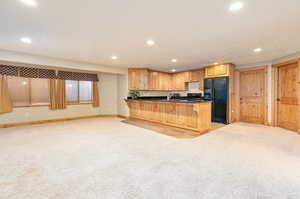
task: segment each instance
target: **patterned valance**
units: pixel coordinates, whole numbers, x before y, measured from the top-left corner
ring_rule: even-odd
[[[81,73],[76,72],[62,71],[58,71],[57,78],[58,76],[58,79],[70,80],[74,80],[89,81],[98,81],[98,77],[97,74]]]
[[[16,76],[28,78],[39,78],[52,79],[56,79],[56,74],[55,70],[43,69],[36,68],[22,67],[7,65],[0,65],[0,74],[3,75],[12,76]]]
[[[2,65],[0,65],[0,74],[3,75],[14,76],[18,76],[18,67],[14,66]]]
[[[2,75],[13,76],[17,76],[29,78],[35,78],[56,79],[71,80],[92,81],[98,81],[98,77],[97,74],[83,73],[76,72],[62,71],[57,71],[49,69],[32,68],[28,67],[24,67],[8,65],[1,65],[0,63],[0,74]]]

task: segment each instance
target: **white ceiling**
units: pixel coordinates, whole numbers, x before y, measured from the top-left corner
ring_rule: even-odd
[[[299,10],[300,0],[241,0],[244,4],[244,8],[237,12],[233,13],[228,10],[231,0],[110,0],[37,0],[38,7],[28,7],[16,0],[1,0],[0,7],[0,49],[8,50],[84,62],[113,66],[130,67],[128,66],[145,67],[166,70],[173,68],[181,69],[198,67],[216,62],[230,62],[240,65],[268,61],[300,51],[300,14]],[[20,42],[20,38],[25,36],[32,38],[32,44],[27,45]],[[150,48],[144,43],[148,39],[154,39],[157,44]],[[253,48],[261,47],[263,51],[257,54],[253,53]],[[110,59],[111,55],[117,55],[120,59],[114,60]],[[179,61],[175,64],[171,62],[172,57]]]

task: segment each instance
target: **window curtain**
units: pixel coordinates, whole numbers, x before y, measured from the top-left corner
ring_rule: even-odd
[[[93,107],[98,107],[100,106],[99,99],[99,93],[98,86],[98,82],[95,82],[94,80],[93,84],[92,89],[93,87],[92,91],[93,89],[93,98],[92,98],[93,100],[92,105],[93,103]]]
[[[12,104],[8,91],[7,76],[3,75],[0,74],[0,114],[3,113],[7,113],[12,111],[13,109]]]
[[[51,110],[64,109],[66,108],[66,100],[65,81],[63,80],[59,80],[51,79],[50,82],[50,108]]]

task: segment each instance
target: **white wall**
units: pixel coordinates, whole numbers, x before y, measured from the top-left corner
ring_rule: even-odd
[[[100,76],[100,82],[99,80],[100,86],[99,84],[100,92],[100,114],[110,114],[117,115],[118,113],[118,75],[110,74],[103,74],[101,75]]]
[[[68,118],[84,116],[99,115],[99,114],[108,115],[118,115],[118,107],[117,105],[119,100],[117,99],[118,93],[118,78],[117,80],[118,75],[100,73],[102,74],[98,74],[99,78],[99,83],[100,107],[95,109],[92,105],[69,105],[66,109],[62,110],[51,110],[47,107],[40,107],[20,108],[16,108],[10,113],[0,114],[0,124],[16,123],[23,122],[27,122],[34,121],[55,119],[64,118]]]
[[[127,105],[125,101],[124,100],[128,95],[128,75],[118,75],[118,104],[117,102],[118,108],[118,115],[125,116],[129,116],[129,110]]]
[[[15,108],[12,113],[0,114],[0,124],[14,123],[34,121],[55,119],[97,115],[101,114],[104,115],[118,115],[118,74],[127,74],[127,69],[86,63],[67,60],[27,54],[4,50],[0,50],[0,63],[5,64],[15,64],[23,66],[44,66],[48,68],[59,68],[67,69],[72,71],[77,70],[91,72],[97,72],[99,77],[99,84],[100,104],[100,108],[95,108],[90,105],[70,105],[64,110],[51,110],[47,107]]]
[[[109,73],[118,74],[127,74],[127,68],[122,68],[107,66],[100,65],[68,60],[53,58],[49,57],[32,55],[28,54],[15,52],[11,51],[3,50],[0,49],[0,62],[8,62],[22,64],[26,64],[27,67],[29,65],[27,64],[38,65],[43,65],[48,67],[52,67],[65,68],[79,70],[85,70],[95,72]]]

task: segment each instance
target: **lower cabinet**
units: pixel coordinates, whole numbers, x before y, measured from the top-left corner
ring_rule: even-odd
[[[175,125],[177,124],[176,115],[177,110],[176,108],[176,104],[174,103],[169,103],[165,104],[165,123],[173,125],[175,124]]]
[[[150,115],[151,121],[155,121],[158,122],[163,123],[165,119],[165,115],[160,113],[164,113],[165,111],[165,104],[163,103],[152,103],[152,111],[154,112],[150,113]]]
[[[166,102],[144,101],[137,101],[131,100],[127,102],[130,109],[130,117],[132,118],[145,120],[182,128],[188,129],[201,132],[205,132],[209,130],[211,126],[211,102],[193,103],[182,103]]]

